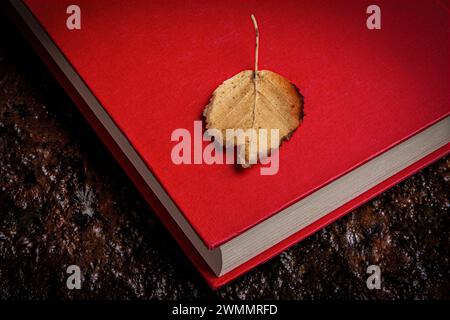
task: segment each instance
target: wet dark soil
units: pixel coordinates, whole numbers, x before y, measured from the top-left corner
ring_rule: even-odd
[[[136,298],[146,299],[209,298],[248,299],[266,298],[283,299],[426,299],[450,299],[450,214],[450,157],[444,158],[292,248],[218,291],[211,291],[124,173],[79,113],[74,105],[20,34],[0,12],[0,295],[1,299],[23,298],[27,299]],[[66,285],[66,267],[72,264],[80,266],[83,275],[82,290],[67,290]],[[366,268],[373,264],[380,266],[382,279],[381,290],[368,290]]]

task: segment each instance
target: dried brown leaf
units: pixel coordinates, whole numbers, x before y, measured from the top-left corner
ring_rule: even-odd
[[[270,129],[279,129],[278,141],[274,141],[272,147],[278,148],[283,139],[287,139],[300,124],[301,119],[303,99],[297,88],[288,80],[280,75],[268,70],[257,71],[247,70],[237,74],[220,85],[213,93],[211,100],[204,112],[207,129],[216,129],[221,130],[224,140],[228,140],[228,145],[238,146],[243,144],[232,137],[227,137],[226,129],[240,129],[245,130],[253,128],[258,135],[248,137],[244,140],[245,148],[245,160],[244,167],[248,167],[251,157],[259,157],[251,152],[250,146],[253,142],[257,146],[252,152],[259,150],[266,154],[270,154],[271,138]],[[262,128],[267,130],[267,141],[261,143],[259,133]]]
[[[210,102],[204,111],[207,129],[213,129],[220,130],[223,139],[221,143],[234,147],[241,147],[242,154],[238,154],[238,162],[244,167],[248,167],[262,157],[270,154],[272,150],[278,148],[283,140],[289,138],[292,133],[299,125],[301,121],[303,102],[303,98],[296,86],[280,75],[268,70],[258,71],[259,37],[259,31],[256,18],[251,14],[256,36],[255,57],[255,69],[242,71],[224,82],[214,91]],[[240,134],[243,139],[236,138],[236,129],[242,132],[252,132],[253,135]],[[228,136],[227,129],[233,129],[235,132]],[[278,135],[272,136],[274,130]]]

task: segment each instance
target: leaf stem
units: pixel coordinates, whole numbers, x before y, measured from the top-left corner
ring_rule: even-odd
[[[251,17],[255,30],[256,37],[255,56],[255,79],[258,71],[258,64],[259,46],[259,31],[257,22],[255,17],[252,13]]]

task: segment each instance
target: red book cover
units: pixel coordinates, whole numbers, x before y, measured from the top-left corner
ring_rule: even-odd
[[[381,30],[369,30],[366,25],[368,3],[364,1],[138,1],[76,1],[81,10],[81,30],[71,30],[66,27],[68,0],[24,0],[24,4],[88,88],[163,188],[206,247],[213,249],[225,243],[440,120],[449,115],[449,11],[445,4],[438,1],[376,1],[381,10]],[[194,121],[202,121],[202,112],[216,87],[240,71],[253,69],[255,38],[250,14],[257,16],[260,31],[259,67],[281,74],[297,86],[304,97],[304,120],[289,141],[280,147],[278,172],[273,175],[261,175],[259,165],[240,171],[234,165],[174,164],[170,156],[175,143],[171,139],[172,131],[183,127],[194,135]],[[448,143],[337,209],[221,277],[215,276],[193,247],[133,165],[88,107],[84,97],[73,88],[51,56],[33,36],[29,25],[24,28],[44,59],[158,214],[212,287],[221,286],[326,225],[448,152]]]

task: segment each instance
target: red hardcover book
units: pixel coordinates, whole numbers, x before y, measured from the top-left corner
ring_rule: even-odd
[[[380,11],[381,29],[369,29],[366,24],[369,4],[365,1],[143,1],[100,1],[78,0],[80,29],[68,29],[67,20],[75,12],[69,8],[73,1],[57,0],[10,0],[11,14],[85,116],[211,286],[217,288],[277,254],[449,152],[450,130],[449,109],[449,9],[439,1],[376,1]],[[202,120],[202,112],[216,87],[240,71],[253,68],[255,37],[250,14],[257,16],[260,31],[259,67],[277,72],[293,82],[304,97],[304,116],[302,124],[278,152],[279,160],[276,174],[261,175],[262,163],[243,170],[232,164],[206,164],[201,158],[198,164],[176,164],[171,157],[176,141],[170,140],[174,130],[183,128],[192,134],[192,147],[203,150],[209,142],[196,140],[194,122]]]

